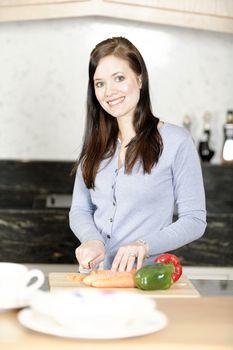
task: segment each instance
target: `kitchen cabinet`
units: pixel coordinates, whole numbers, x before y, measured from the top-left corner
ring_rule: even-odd
[[[73,0],[0,0],[0,22],[30,20],[66,18],[74,17],[97,16],[137,21],[149,23],[170,25],[174,26],[206,30],[229,33],[233,33],[233,0]]]

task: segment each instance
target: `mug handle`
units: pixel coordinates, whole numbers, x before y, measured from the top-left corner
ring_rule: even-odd
[[[33,269],[28,271],[28,274],[26,282],[26,287],[28,292],[34,291],[40,288],[43,284],[45,280],[45,278],[44,274],[41,270],[35,269]],[[32,284],[28,286],[28,284],[32,278],[36,278],[36,279]]]

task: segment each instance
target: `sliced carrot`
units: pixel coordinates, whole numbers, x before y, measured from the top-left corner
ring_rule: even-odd
[[[70,274],[66,275],[66,279],[70,281],[73,281],[78,282],[83,281],[83,280],[86,276],[85,274],[77,273],[78,274],[72,273],[74,274]]]
[[[91,286],[92,280],[93,279],[89,277],[91,277],[91,275],[89,275],[85,277],[82,282],[87,285]]]
[[[101,279],[93,281],[92,284],[93,287],[102,288],[132,288],[136,287],[135,281],[133,275],[131,274],[132,275],[126,274],[128,275],[122,275],[121,277],[117,276],[112,278],[106,279]]]

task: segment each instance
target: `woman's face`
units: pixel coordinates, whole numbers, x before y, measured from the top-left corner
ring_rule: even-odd
[[[111,115],[117,118],[122,117],[128,117],[133,118],[134,112],[140,97],[140,89],[141,83],[139,78],[130,67],[127,61],[112,55],[101,58],[94,75],[94,80],[95,94],[98,101],[104,110]]]

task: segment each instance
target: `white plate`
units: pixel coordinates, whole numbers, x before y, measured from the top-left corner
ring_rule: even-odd
[[[18,319],[21,324],[25,327],[31,330],[51,335],[70,338],[85,339],[112,339],[125,338],[145,335],[151,333],[156,332],[164,328],[167,324],[167,318],[163,313],[156,310],[150,320],[139,320],[135,322],[127,327],[123,329],[114,329],[114,324],[112,330],[99,329],[79,330],[75,331],[64,327],[58,324],[55,320],[50,317],[40,313],[36,312],[29,308],[19,311],[18,315]]]

